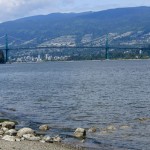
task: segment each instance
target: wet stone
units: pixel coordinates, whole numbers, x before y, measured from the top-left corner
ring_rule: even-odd
[[[46,142],[50,142],[51,144],[53,142],[53,138],[49,136],[44,136],[42,140]]]
[[[37,137],[32,134],[24,134],[23,136],[26,140],[33,141],[39,141],[40,139],[40,137]]]
[[[5,127],[0,128],[5,132],[7,132],[9,129]]]
[[[16,136],[17,132],[15,129],[11,129],[7,131],[4,133],[7,135],[13,136]]]
[[[92,132],[93,133],[97,131],[98,130],[94,127],[93,127],[89,129],[88,132]]]
[[[47,125],[41,125],[39,128],[39,130],[44,131],[46,131],[50,129],[51,128]]]
[[[106,127],[106,130],[113,131],[117,130],[115,129],[117,128],[113,125],[110,125]]]
[[[86,130],[82,128],[77,128],[74,133],[74,136],[78,138],[85,138],[86,136]]]
[[[10,121],[5,121],[3,122],[2,123],[2,127],[4,127],[10,129],[14,129],[15,127],[15,123]]]
[[[6,135],[1,139],[12,142],[16,141],[14,136]]]
[[[131,127],[127,125],[123,125],[119,127],[121,128],[120,129],[124,130],[125,129],[129,129]]]
[[[57,136],[53,138],[53,141],[56,142],[61,142],[62,141],[61,137]]]

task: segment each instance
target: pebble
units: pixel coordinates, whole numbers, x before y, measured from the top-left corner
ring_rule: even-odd
[[[12,142],[16,141],[16,140],[14,136],[6,135],[1,139]]]
[[[38,128],[40,129],[38,130],[45,131],[49,130],[50,127],[47,125],[42,125]]]
[[[53,138],[53,141],[56,142],[61,142],[62,141],[61,137],[57,136]]]
[[[114,125],[110,125],[106,127],[106,131],[107,130],[115,131],[116,129],[116,127]]]
[[[93,127],[89,129],[88,132],[92,132],[92,133],[96,132],[97,129],[94,127]]]
[[[11,129],[5,132],[6,135],[15,136],[17,135],[17,131],[15,129]]]
[[[51,144],[53,142],[53,138],[49,136],[44,136],[42,140],[46,142],[50,142]]]
[[[30,134],[24,134],[23,136],[26,140],[33,141],[38,141],[42,138],[38,137],[34,136],[36,135]]]
[[[121,128],[119,129],[123,129],[121,130],[126,129],[130,128],[131,127],[127,125],[123,125],[119,127]]]
[[[4,133],[4,131],[2,130],[0,130],[0,135],[3,135]]]

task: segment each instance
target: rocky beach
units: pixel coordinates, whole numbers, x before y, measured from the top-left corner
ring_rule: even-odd
[[[0,149],[5,150],[13,150],[11,149],[20,150],[71,150],[80,149],[82,148],[70,146],[63,143],[63,139],[58,135],[54,137],[49,137],[51,136],[46,135],[46,131],[50,129],[51,128],[47,125],[41,125],[39,128],[39,132],[37,132],[31,128],[25,127],[18,130],[15,128],[16,124],[16,122],[10,121],[1,120],[0,127]],[[84,129],[80,128],[79,128],[74,132],[74,136],[78,138],[83,138],[86,136],[86,132]]]
[[[2,140],[0,140],[0,149],[3,150],[14,150],[12,149],[17,150],[76,150],[73,148],[67,148],[67,146],[64,146],[59,144],[43,143],[31,141],[27,141],[15,142],[10,142]]]
[[[28,127],[24,127],[19,129],[16,127],[18,123],[16,121],[12,121],[5,119],[0,119],[0,150],[13,150],[11,149],[20,150],[113,150],[113,148],[115,148],[108,144],[104,144],[100,143],[99,147],[91,147],[90,149],[90,145],[86,148],[84,144],[88,138],[87,135],[99,133],[101,135],[109,135],[116,131],[120,128],[121,130],[125,130],[130,128],[130,126],[126,125],[121,126],[117,129],[114,125],[110,125],[105,128],[101,129],[101,130],[95,127],[92,127],[88,129],[80,128],[76,128],[76,129],[72,134],[72,138],[79,140],[77,141],[79,142],[69,143],[69,144],[65,142],[66,138],[59,136],[62,134],[53,136],[47,135],[47,131],[52,129],[49,125],[45,124],[39,126],[38,130],[34,130],[34,129]],[[125,150],[127,149],[118,148],[116,146],[115,150]]]

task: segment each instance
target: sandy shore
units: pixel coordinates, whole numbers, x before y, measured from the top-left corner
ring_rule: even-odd
[[[29,141],[13,142],[9,142],[2,140],[0,140],[0,150],[75,150],[74,148],[70,148],[65,146],[66,145],[51,143],[44,143]]]

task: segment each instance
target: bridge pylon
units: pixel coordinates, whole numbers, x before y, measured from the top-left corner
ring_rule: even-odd
[[[8,49],[9,51],[8,44],[8,35],[6,33],[5,38],[5,62],[9,61],[8,60]]]
[[[109,53],[108,55],[109,48],[108,39],[108,35],[107,33],[106,37],[105,50],[105,59],[108,60],[109,58]]]

